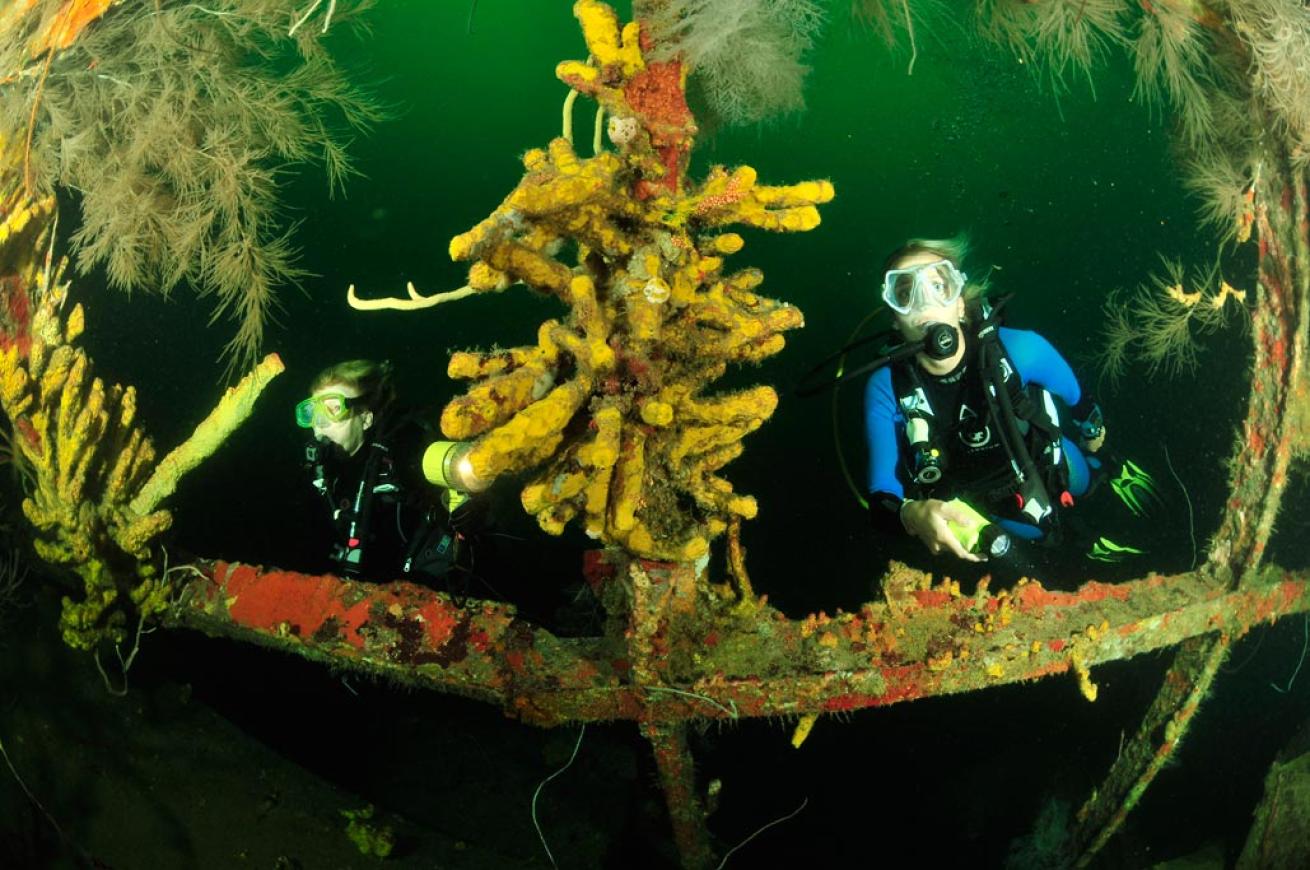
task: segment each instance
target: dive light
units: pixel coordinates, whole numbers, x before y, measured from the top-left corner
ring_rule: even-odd
[[[474,473],[468,454],[473,446],[473,442],[461,441],[436,441],[428,446],[422,457],[422,469],[424,476],[430,483],[452,490],[466,493],[479,492],[487,488],[490,482],[482,480]]]
[[[969,519],[968,523],[947,520],[948,528],[963,548],[972,553],[991,559],[1004,558],[1011,549],[1011,540],[1009,534],[998,524],[991,521],[971,506],[959,499],[954,499],[947,504],[968,515]]]

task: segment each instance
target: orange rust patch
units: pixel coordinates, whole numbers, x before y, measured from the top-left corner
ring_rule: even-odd
[[[1264,437],[1258,428],[1252,427],[1249,434],[1248,441],[1248,445],[1253,453],[1259,455],[1263,455],[1266,446],[1266,442]]]
[[[916,590],[912,594],[919,606],[927,608],[940,607],[948,603],[952,600],[949,592],[937,589],[932,589],[928,590]]]
[[[440,602],[428,602],[419,609],[419,614],[423,617],[424,627],[428,642],[433,649],[441,649],[450,639],[454,632],[459,620],[456,610],[452,605],[444,605]]]
[[[693,124],[692,115],[687,105],[682,87],[682,70],[680,61],[651,63],[642,71],[633,76],[625,85],[624,95],[630,107],[647,122],[645,126],[651,131],[653,143],[657,146],[673,144],[672,137],[682,137],[694,131],[686,129]]]
[[[228,599],[234,599],[228,609],[229,616],[240,625],[273,634],[284,624],[291,626],[301,637],[314,636],[328,619],[335,619],[341,628],[341,637],[353,646],[362,650],[365,640],[357,631],[368,619],[368,599],[349,607],[338,596],[342,586],[334,577],[316,577],[290,572],[261,572],[253,566],[233,565],[223,579],[222,594]]]

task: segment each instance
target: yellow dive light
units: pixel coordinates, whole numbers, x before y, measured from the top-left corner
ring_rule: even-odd
[[[429,445],[422,458],[422,470],[425,478],[431,483],[448,489],[466,493],[483,491],[491,481],[483,481],[474,473],[468,454],[473,446],[473,442],[461,441],[436,441]]]
[[[964,523],[948,520],[947,525],[953,535],[963,548],[972,553],[989,558],[1003,558],[1009,551],[1011,542],[1009,536],[1002,527],[992,522],[988,518],[960,499],[954,499],[947,503],[968,515],[970,522]]]

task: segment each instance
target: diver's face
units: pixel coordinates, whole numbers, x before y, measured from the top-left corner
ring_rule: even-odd
[[[911,342],[925,337],[925,326],[931,323],[943,323],[958,329],[963,319],[965,309],[963,295],[953,302],[943,305],[928,305],[913,310],[906,314],[893,311],[893,316],[896,327],[903,337]],[[905,257],[893,264],[893,268],[904,269],[936,262],[942,259],[940,254],[929,252],[922,252]]]
[[[366,410],[350,413],[343,419],[332,421],[321,415],[316,415],[312,426],[315,439],[319,441],[329,441],[336,445],[348,456],[354,455],[364,443],[365,432],[372,426],[374,414]],[[311,395],[317,397],[333,394],[339,394],[349,398],[358,398],[359,392],[353,388],[343,384],[334,383],[323,386]]]

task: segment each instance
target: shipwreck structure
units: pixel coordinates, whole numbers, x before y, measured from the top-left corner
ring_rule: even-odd
[[[608,614],[603,635],[562,639],[520,617],[508,602],[462,600],[402,582],[375,585],[215,560],[168,567],[156,542],[172,519],[164,506],[175,482],[237,426],[281,363],[271,356],[229,393],[189,441],[160,459],[136,416],[134,390],[101,382],[77,342],[85,320],[55,255],[55,202],[32,178],[32,130],[0,131],[0,286],[4,293],[0,401],[35,483],[23,505],[41,557],[77,573],[84,593],[66,600],[61,627],[68,644],[87,649],[131,639],[149,621],[240,639],[323,662],[485,701],[534,726],[624,718],[637,724],[655,752],[678,848],[688,867],[712,865],[703,804],[685,738],[689,720],[767,716],[798,717],[798,740],[818,716],[1071,673],[1094,701],[1096,665],[1166,647],[1174,662],[1141,726],[1079,812],[1069,860],[1086,862],[1111,837],[1181,741],[1235,640],[1261,625],[1310,608],[1310,578],[1263,561],[1293,463],[1310,449],[1306,354],[1310,315],[1310,218],[1306,179],[1310,120],[1284,92],[1310,93],[1310,81],[1279,79],[1272,25],[1251,10],[1279,4],[1152,4],[1143,12],[1156,26],[1217,34],[1246,76],[1241,90],[1261,135],[1249,138],[1234,200],[1233,234],[1258,246],[1258,280],[1246,304],[1253,322],[1250,394],[1221,523],[1195,571],[1052,593],[1035,580],[966,595],[954,584],[897,566],[883,580],[884,597],[853,611],[789,619],[752,590],[738,529],[757,509],[723,474],[779,401],[771,386],[716,393],[713,385],[731,366],[775,355],[803,318],[796,306],[761,295],[762,273],[727,266],[745,245],[733,224],[789,233],[812,230],[835,190],[826,180],[766,186],[751,167],[715,168],[702,180],[686,174],[698,127],[684,97],[690,64],[676,52],[661,54],[642,18],[645,2],[631,23],[597,0],[574,5],[589,57],[560,63],[556,76],[572,89],[562,135],[525,155],[522,181],[486,219],[451,241],[451,257],[470,264],[465,294],[503,292],[520,283],[560,300],[566,312],[540,325],[536,345],[452,357],[449,375],[473,382],[442,414],[446,436],[473,444],[467,459],[479,479],[526,474],[521,504],[551,534],[576,521],[598,543],[581,567]],[[115,4],[69,1],[12,5],[0,14],[0,33],[29,44],[18,80],[32,81]],[[581,94],[603,111],[589,149],[573,141],[572,103]],[[1288,3],[1291,19],[1310,48],[1310,12]],[[722,577],[710,569],[716,540],[724,552]],[[411,291],[410,308],[433,303]]]

